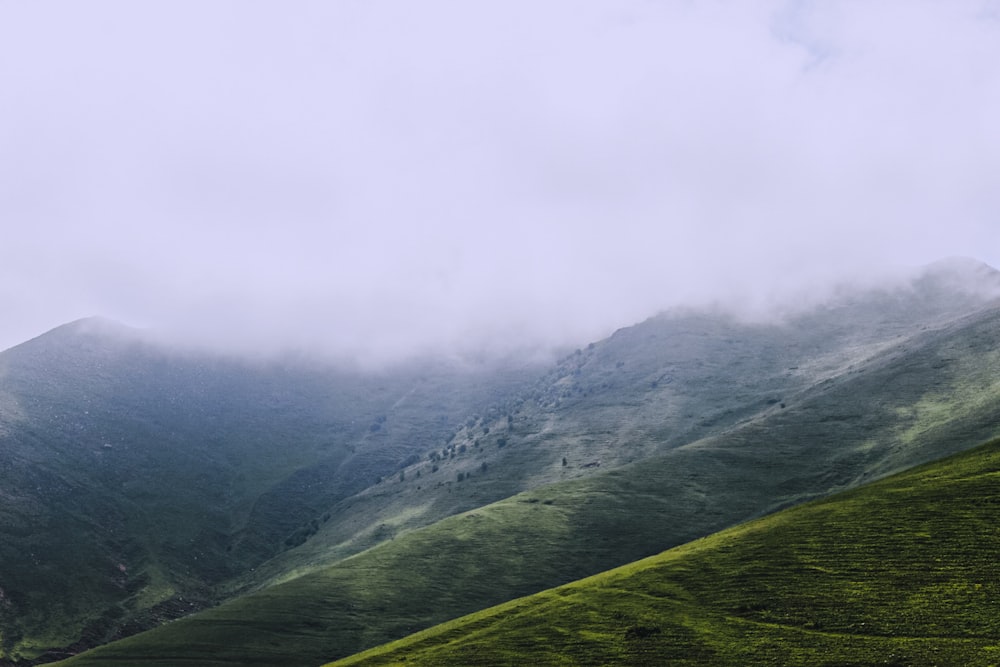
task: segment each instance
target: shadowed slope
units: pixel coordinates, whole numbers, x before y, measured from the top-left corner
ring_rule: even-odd
[[[318,363],[257,363],[174,351],[147,343],[140,333],[104,320],[84,320],[64,326],[0,354],[0,663],[32,660],[53,649],[77,650],[137,631],[221,600],[219,585],[299,543],[308,531],[315,531],[329,505],[397,469],[411,455],[441,440],[460,418],[518,383],[517,375],[428,364],[366,374]]]

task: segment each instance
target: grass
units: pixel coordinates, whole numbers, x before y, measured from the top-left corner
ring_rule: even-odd
[[[1000,532],[1000,440],[985,446],[830,498],[782,511],[614,570],[461,618],[333,664],[338,665],[599,665],[603,664],[908,665],[991,665],[1000,663]]]
[[[130,662],[150,665],[257,664],[311,665],[350,654],[476,610],[584,577],[662,551],[748,519],[972,446],[996,433],[995,410],[1000,401],[989,364],[979,376],[958,372],[967,361],[996,344],[996,315],[955,330],[929,333],[909,350],[890,349],[861,368],[787,397],[787,408],[769,404],[760,416],[718,435],[616,469],[546,486],[416,529],[407,529],[405,507],[416,509],[468,493],[468,481],[418,490],[416,481],[382,483],[365,494],[386,493],[387,486],[398,489],[399,506],[379,519],[392,539],[345,560],[298,570],[305,574],[143,634],[81,654],[66,665],[98,665]],[[980,391],[982,399],[973,410],[957,410],[947,425],[935,422],[909,437],[910,417],[900,409],[932,395],[936,402]],[[942,366],[940,360],[959,348],[967,355]],[[775,619],[747,617],[759,624],[776,623]],[[736,628],[751,622],[740,616]],[[551,449],[534,455],[553,457]],[[314,543],[326,539],[322,529]],[[801,626],[796,632],[818,631]]]
[[[234,664],[310,665],[389,638],[403,636],[430,624],[516,596],[601,570],[603,565],[638,558],[657,551],[657,544],[682,542],[737,520],[735,497],[748,498],[740,485],[734,493],[705,497],[690,485],[662,489],[685,464],[679,455],[670,458],[675,466],[644,466],[542,489],[444,520],[426,529],[415,531],[333,566],[121,642],[112,643],[68,662],[71,666],[133,661],[154,665],[197,665],[212,660]],[[752,554],[744,552],[746,577],[767,562],[768,548],[787,537],[779,535]],[[804,554],[812,573],[831,569],[814,555]],[[710,586],[696,595],[714,596]],[[937,528],[921,527],[923,533]]]

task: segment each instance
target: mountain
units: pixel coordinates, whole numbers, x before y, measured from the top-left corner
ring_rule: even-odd
[[[99,644],[216,603],[227,596],[224,583],[305,540],[324,520],[330,505],[359,491],[446,437],[466,415],[496,401],[538,375],[524,366],[503,369],[428,362],[379,372],[362,372],[304,360],[254,362],[171,350],[151,343],[141,333],[102,319],[73,322],[0,354],[0,663],[23,663]]]
[[[996,614],[1000,569],[996,561],[1000,540],[995,521],[1000,504],[1000,439],[984,446],[862,487],[730,528],[635,563],[464,617],[342,661],[336,665],[428,665],[567,664],[694,665],[771,664],[794,665],[992,665],[1000,644],[1000,616]]]
[[[303,544],[276,555],[234,582],[230,590],[244,594],[216,607],[76,657],[66,664],[83,665],[117,661],[156,665],[241,664],[313,665],[347,655],[476,610],[584,577],[659,552],[744,521],[975,446],[995,436],[1000,394],[1000,310],[997,306],[997,273],[981,265],[964,262],[933,266],[912,282],[878,290],[845,290],[822,305],[769,322],[744,322],[718,312],[671,313],[655,317],[569,355],[531,386],[465,419],[445,440],[389,478],[329,505],[329,518]]]
[[[402,481],[396,476],[341,502],[331,510],[332,520],[304,546],[285,553],[253,573],[254,586],[274,583],[336,561],[413,528],[550,483],[592,475],[716,435],[766,413],[773,413],[794,394],[860,371],[861,363],[885,350],[899,349],[913,336],[945,327],[989,306],[1000,292],[1000,274],[983,264],[967,260],[952,260],[932,265],[912,281],[877,290],[845,290],[820,305],[777,321],[745,322],[717,310],[664,313],[566,356],[529,390],[466,420],[446,444],[405,470]]]

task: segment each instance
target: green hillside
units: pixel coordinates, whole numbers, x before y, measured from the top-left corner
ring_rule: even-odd
[[[1000,439],[987,445],[841,494],[758,519],[611,571],[467,616],[334,664],[341,665],[590,665],[613,664],[658,665],[992,665],[1000,663],[1000,469]]]
[[[66,662],[70,665],[98,665],[116,662],[155,665],[256,664],[310,665],[346,655],[475,610],[589,575],[668,549],[756,516],[974,446],[996,435],[1000,398],[1000,312],[991,310],[915,335],[775,403],[764,402],[761,412],[721,433],[618,468],[546,486],[409,531],[360,554],[129,639],[104,646]],[[415,487],[410,494],[414,509],[422,505]],[[455,481],[450,488],[458,495],[464,482]]]

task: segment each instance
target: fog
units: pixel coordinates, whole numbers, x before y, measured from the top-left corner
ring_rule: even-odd
[[[956,254],[1000,265],[1000,131],[1000,2],[761,2],[613,0],[469,2],[434,0],[141,2],[0,2],[0,350],[72,319],[97,314],[162,332],[178,341],[240,351],[312,350],[371,359],[393,359],[428,350],[498,350],[588,342],[675,304],[720,303],[761,310],[784,301],[809,299],[837,280],[870,280]]]

